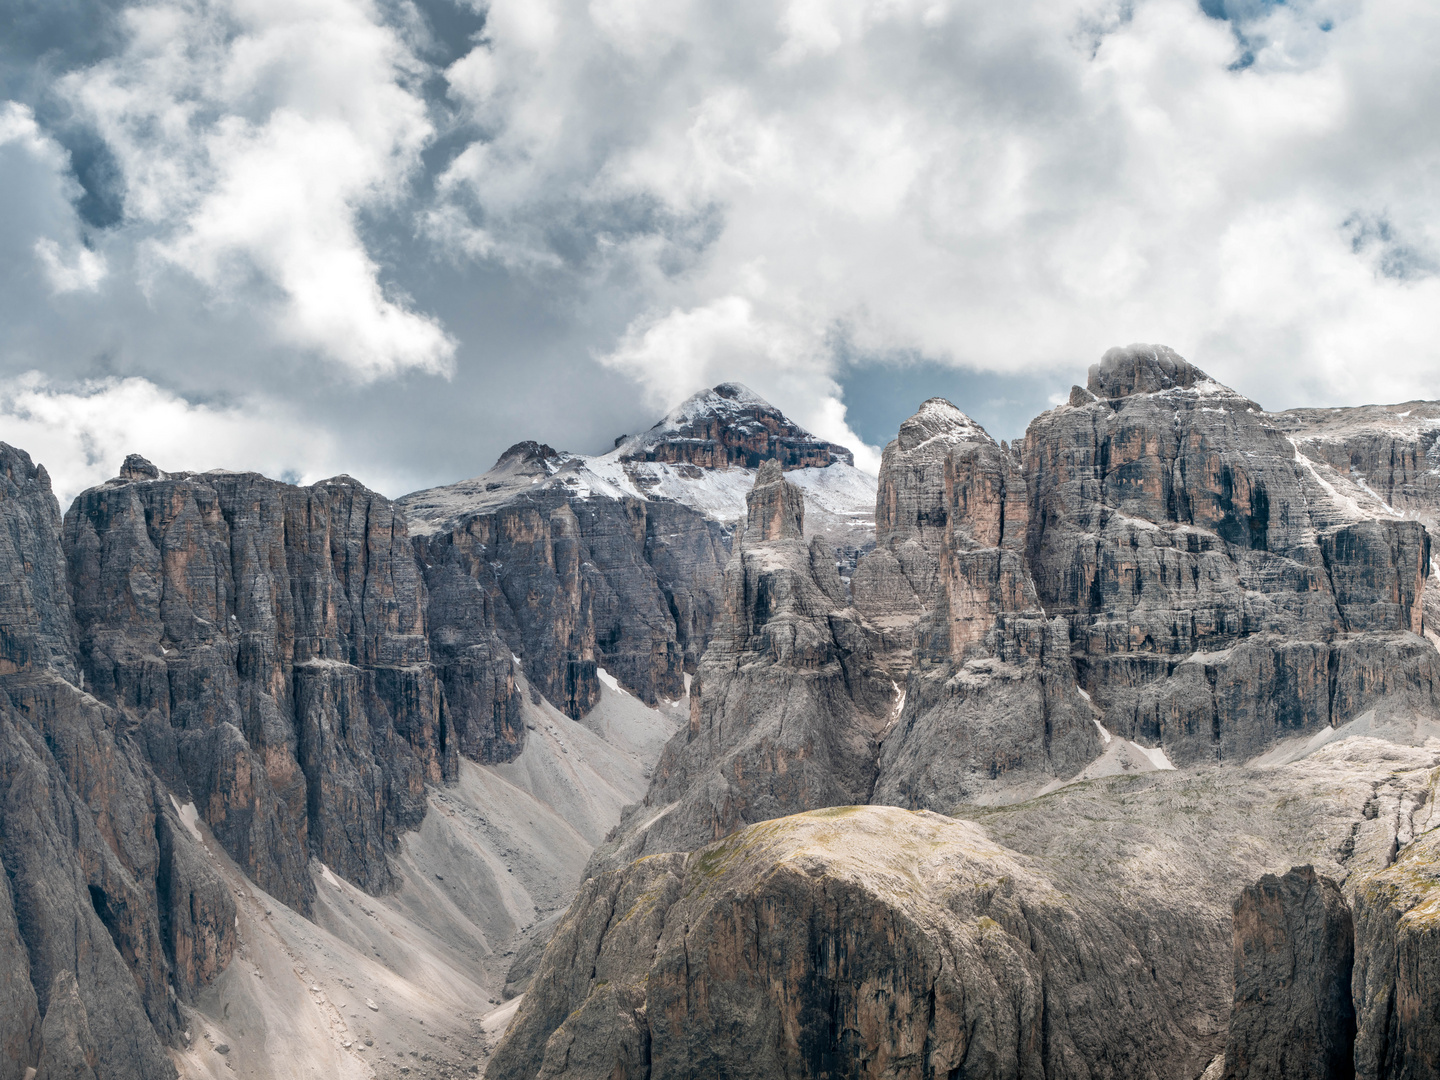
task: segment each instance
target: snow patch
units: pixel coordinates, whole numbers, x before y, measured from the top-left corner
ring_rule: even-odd
[[[199,827],[199,819],[198,810],[192,800],[180,805],[172,793],[170,800],[182,822],[197,842],[203,843],[203,837]]]
[[[611,675],[603,667],[597,667],[597,675],[601,683],[613,692],[630,696],[629,692],[623,689],[616,678]]]

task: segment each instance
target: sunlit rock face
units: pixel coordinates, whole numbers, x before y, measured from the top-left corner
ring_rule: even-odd
[[[1429,569],[1429,537],[1423,524],[1337,488],[1341,478],[1314,462],[1273,417],[1160,346],[1113,349],[1091,371],[1088,392],[1032,421],[1022,448],[1030,502],[1026,549],[1039,600],[1049,613],[1069,619],[1077,676],[1116,733],[1165,748],[1175,763],[1242,759],[1283,737],[1343,723],[1369,710],[1434,715],[1437,707],[1436,653],[1420,639],[1423,592]]]

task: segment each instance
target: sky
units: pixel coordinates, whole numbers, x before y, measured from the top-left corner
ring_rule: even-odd
[[[1159,341],[1269,408],[1440,398],[1440,7],[1431,0],[588,0],[0,0],[0,437],[46,465],[63,505],[139,451],[165,470],[252,469],[300,483],[346,472],[390,496],[482,473],[507,445],[531,437],[574,452],[601,452],[705,385],[740,380],[871,469],[901,420],[928,396],[945,395],[1001,438],[1015,439],[1113,344]]]

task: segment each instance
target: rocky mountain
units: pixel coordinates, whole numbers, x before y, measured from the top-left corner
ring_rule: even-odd
[[[435,1076],[657,1077],[701,1075],[1076,1077],[1440,1076],[1435,881],[1440,735],[1432,542],[1440,405],[1268,413],[1160,345],[1113,350],[1015,446],[997,442],[948,401],[926,401],[886,449],[878,483],[742,387],[722,383],[601,456],[518,443],[481,477],[392,502],[345,476],[302,488],[251,474],[165,472],[137,456],[61,514],[42,466],[0,446],[0,1077]]]
[[[1374,918],[1415,924],[1424,884],[1386,904],[1412,844],[1440,764],[1435,648],[1424,635],[1431,546],[1411,435],[1423,426],[1266,412],[1161,346],[1111,350],[1065,404],[1037,418],[1018,447],[1002,446],[946,401],[927,401],[885,451],[877,498],[876,541],[845,587],[802,541],[802,494],[775,465],[757,474],[745,526],[725,573],[725,609],[692,691],[690,724],[665,750],[646,797],[598,852],[487,1075],[651,1076],[774,1075],[1297,1076],[1370,1055],[1373,1076],[1427,1075],[1423,1044],[1440,1026],[1427,998],[1395,1021],[1400,984],[1417,1001],[1396,933],[1353,931],[1354,988],[1344,972],[1349,904],[1412,912]],[[1413,504],[1402,512],[1363,476],[1386,454]],[[934,832],[948,819],[896,817],[882,805],[978,817],[980,834]],[[1302,862],[1323,863],[1339,887],[1307,879],[1265,877]],[[1249,940],[1287,941],[1291,963],[1252,953]],[[1385,796],[1379,793],[1401,775],[1408,793]],[[1253,1000],[1291,1006],[1246,1011]]]
[[[830,545],[828,558],[848,567],[872,541],[875,480],[854,468],[849,450],[817,439],[743,386],[731,382],[693,396],[644,434],[619,438],[613,452],[598,457],[565,453],[531,441],[509,448],[489,472],[461,483],[415,493],[400,500],[425,571],[436,642],[449,639],[451,628],[483,621],[519,659],[533,687],[570,716],[581,718],[597,699],[599,667],[651,705],[683,696],[686,675],[695,673],[719,614],[723,571],[760,461],[778,459],[804,489],[811,530]]]
[[[114,480],[81,494],[62,519],[43,469],[13,447],[0,448],[5,480],[0,549],[0,856],[8,885],[1,893],[0,1076],[70,1076],[83,1066],[98,1078],[173,1075],[177,1061],[195,1065],[191,1028],[216,1004],[271,1016],[271,1041],[309,1056],[315,1047],[278,1038],[275,1003],[232,992],[231,962],[266,935],[266,919],[240,917],[255,895],[324,921],[340,882],[373,896],[406,895],[417,887],[401,853],[434,809],[434,792],[464,783],[464,769],[521,767],[521,789],[475,818],[491,831],[511,816],[565,823],[545,841],[584,856],[634,796],[671,724],[655,706],[685,696],[686,671],[704,650],[730,532],[725,522],[665,497],[586,497],[528,482],[555,454],[523,445],[496,468],[526,490],[491,513],[462,513],[448,530],[410,528],[400,507],[346,476],[301,488],[252,474],[167,472],[132,454]],[[426,932],[473,957],[456,978],[500,992],[509,963],[499,945],[526,933],[524,907],[474,862],[512,857],[480,844],[451,873],[506,911],[460,915],[418,899]],[[680,440],[706,429],[730,461],[781,448],[806,472],[844,468],[863,492],[844,450],[816,441],[746,391],[730,388],[717,418],[690,411]],[[532,924],[568,897],[578,865],[531,887],[549,903]],[[545,698],[587,723],[562,740]],[[619,727],[605,694],[634,703]],[[232,1025],[236,1046],[261,1053]]]

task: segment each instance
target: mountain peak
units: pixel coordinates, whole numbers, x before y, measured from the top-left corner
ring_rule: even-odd
[[[836,462],[854,465],[850,449],[820,439],[792,422],[782,412],[740,382],[726,382],[691,396],[645,433],[622,440],[617,448],[620,459],[627,462],[660,462],[708,468],[744,467],[755,468],[770,458],[778,460],[784,470],[827,466]]]
[[[923,402],[915,414],[902,423],[898,436],[900,449],[908,452],[936,438],[944,439],[947,443],[968,442],[995,442],[979,424],[945,398],[934,397]]]
[[[1111,399],[1175,389],[1189,389],[1200,383],[1215,382],[1207,374],[1190,363],[1167,345],[1136,343],[1128,346],[1110,348],[1099,362],[1089,368],[1087,388],[1099,398]]]

